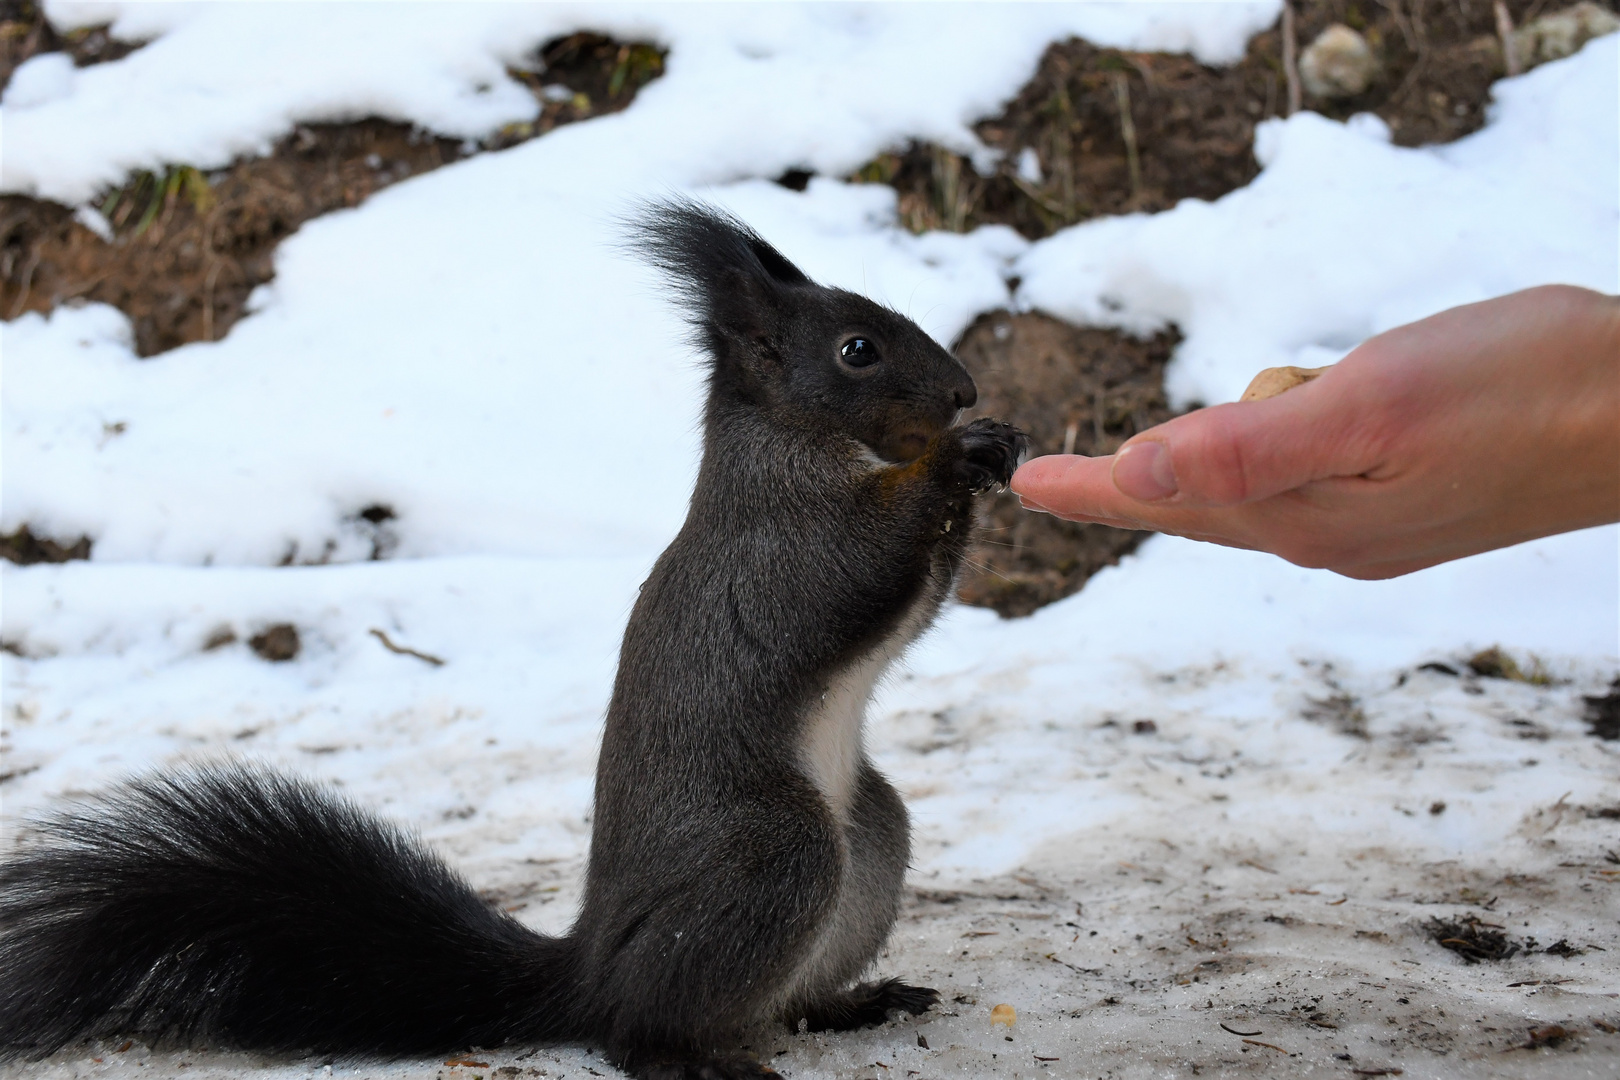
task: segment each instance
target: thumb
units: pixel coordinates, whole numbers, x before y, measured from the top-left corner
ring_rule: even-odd
[[[1334,389],[1328,375],[1267,400],[1213,406],[1174,419],[1131,438],[1115,455],[1111,475],[1118,492],[1136,501],[1181,506],[1230,506],[1265,499],[1317,479],[1362,473],[1366,467],[1355,465],[1351,431],[1355,410],[1335,405]]]

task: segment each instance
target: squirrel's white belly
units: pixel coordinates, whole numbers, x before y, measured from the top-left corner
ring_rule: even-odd
[[[898,624],[894,633],[870,653],[836,673],[810,708],[801,731],[800,759],[806,773],[827,801],[837,821],[846,821],[863,755],[863,730],[866,711],[877,683],[893,663],[932,620],[941,598],[926,594],[915,602]]]
[[[828,685],[806,719],[802,738],[801,757],[806,773],[823,795],[838,820],[845,821],[854,792],[863,751],[863,728],[866,709],[876,684],[895,657],[884,648],[842,672]]]
[[[872,853],[850,849],[857,833],[850,818],[864,760],[863,728],[866,711],[874,688],[892,664],[934,619],[948,587],[949,574],[941,574],[946,586],[922,594],[899,621],[894,632],[874,649],[833,675],[806,713],[800,737],[800,766],[824,797],[843,836],[843,861],[837,901],[788,979],[784,981],[780,1005],[788,1007],[846,983],[868,964],[888,931],[893,914],[893,887],[872,882]]]

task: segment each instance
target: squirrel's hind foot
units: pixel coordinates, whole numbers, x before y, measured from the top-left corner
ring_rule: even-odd
[[[919,1015],[928,1011],[940,998],[939,992],[932,988],[912,986],[896,978],[878,982],[864,983],[817,1004],[807,1011],[804,1017],[809,1031],[841,1031],[879,1025],[886,1022],[891,1012],[898,1011],[911,1015]]]
[[[781,1076],[777,1072],[750,1056],[739,1054],[725,1057],[653,1060],[629,1069],[630,1074],[638,1080],[755,1080]]]

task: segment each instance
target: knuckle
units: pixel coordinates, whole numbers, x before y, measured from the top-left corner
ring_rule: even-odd
[[[1219,406],[1208,411],[1196,429],[1189,454],[1177,455],[1178,474],[1182,471],[1184,460],[1190,467],[1184,489],[1189,495],[1217,504],[1234,504],[1246,501],[1255,487],[1252,474],[1254,466],[1230,412]]]

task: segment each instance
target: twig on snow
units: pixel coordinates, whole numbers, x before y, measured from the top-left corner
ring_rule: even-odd
[[[445,661],[441,658],[407,647],[401,646],[393,642],[383,630],[376,628],[370,628],[369,633],[376,637],[387,650],[396,654],[410,656],[426,662],[435,667],[444,665]]]

